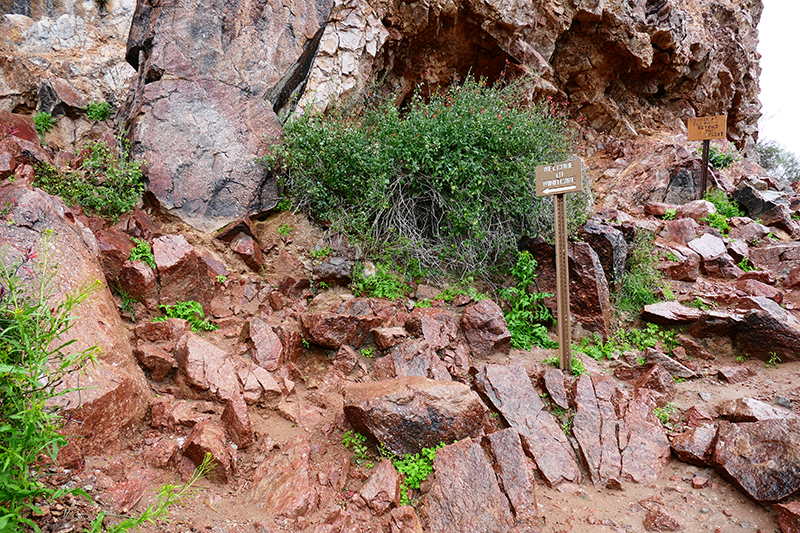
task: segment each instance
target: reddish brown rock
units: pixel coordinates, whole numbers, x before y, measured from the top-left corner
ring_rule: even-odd
[[[346,376],[355,368],[358,362],[358,354],[350,346],[343,345],[338,351],[333,362],[333,366],[340,371]]]
[[[735,338],[741,352],[768,362],[774,357],[778,357],[782,363],[800,359],[800,325],[794,317],[774,303],[773,306],[762,309],[754,309],[746,312],[741,323],[741,327],[737,328]]]
[[[779,527],[781,528],[782,533],[800,533],[800,502],[789,502],[782,504],[776,504],[772,506],[773,510],[775,511]]]
[[[309,475],[309,458],[311,446],[307,439],[299,437],[290,441],[279,450],[275,451],[258,466],[252,476],[251,481],[249,499],[271,515],[294,519],[301,516],[309,515],[315,511],[319,502],[319,495]]]
[[[246,341],[250,351],[251,358],[256,364],[269,371],[273,371],[277,370],[281,362],[281,356],[283,353],[283,345],[280,338],[274,331],[271,326],[259,318],[254,317],[247,322],[243,328],[239,340]]]
[[[671,357],[656,349],[652,348],[648,348],[645,352],[645,359],[650,363],[657,363],[672,376],[679,378],[688,379],[697,377],[697,374],[692,370]]]
[[[789,242],[785,243],[774,243],[762,244],[751,249],[750,256],[750,260],[752,263],[770,271],[779,279],[787,275],[800,266],[800,242]]]
[[[276,406],[276,412],[282,417],[299,427],[311,429],[320,426],[326,422],[326,411],[321,408],[302,400],[285,398]]]
[[[391,511],[391,533],[423,533],[423,526],[413,507],[405,505],[396,508]]]
[[[701,226],[692,218],[687,217],[671,221],[665,224],[663,229],[659,234],[660,238],[669,243],[673,243],[681,245],[685,245],[689,242],[697,237]]]
[[[501,489],[509,499],[512,511],[519,525],[530,527],[538,526],[538,512],[535,493],[535,465],[525,456],[519,435],[512,427],[491,434],[484,438],[484,444],[493,459],[495,470]]]
[[[129,236],[112,228],[95,232],[95,236],[103,270],[107,280],[113,282],[119,277],[122,266],[125,262],[129,260],[131,251],[134,246]]]
[[[344,391],[344,412],[352,427],[363,434],[372,436],[394,454],[402,456],[408,453],[418,453],[423,447],[433,447],[442,442],[446,443],[477,435],[482,426],[485,408],[476,394],[466,385],[455,382],[442,382],[414,376],[383,381],[348,384]]]
[[[691,218],[696,222],[700,222],[700,219],[705,218],[709,215],[717,212],[714,204],[706,200],[694,200],[679,207],[676,214],[676,218]]]
[[[115,512],[124,514],[134,507],[149,489],[149,484],[152,480],[152,478],[135,477],[135,478],[115,484],[103,494],[103,500],[111,504]]]
[[[230,243],[231,248],[245,263],[249,267],[256,272],[260,272],[265,265],[264,257],[260,249],[257,241],[251,236],[240,233]]]
[[[563,409],[568,409],[570,408],[564,381],[565,377],[563,372],[559,369],[550,367],[544,371],[542,378],[542,382],[545,390],[554,404]]]
[[[158,309],[158,287],[155,273],[150,267],[141,260],[135,261],[126,261],[121,268],[117,283],[119,289],[127,292],[129,297],[144,304],[147,309],[154,311]]]
[[[298,322],[293,320],[285,320],[275,327],[274,329],[281,341],[283,348],[284,360],[290,362],[294,363],[300,360],[304,352],[304,336]]]
[[[500,412],[508,423],[519,432],[526,454],[532,458],[548,484],[554,486],[567,482],[579,483],[581,476],[572,448],[558,424],[544,408],[542,401],[530,381],[524,368],[520,365],[483,365],[475,373],[475,384],[480,392],[488,398],[496,410]]]
[[[400,487],[401,476],[394,467],[390,460],[384,459],[377,466],[359,491],[360,495],[375,515],[379,516],[391,508],[399,506],[401,494]]]
[[[403,327],[380,327],[374,329],[373,332],[376,344],[380,350],[386,350],[403,342],[408,337],[408,333]]]
[[[616,435],[618,424],[611,399],[615,387],[611,379],[599,379],[595,382],[587,375],[582,375],[575,381],[574,400],[576,412],[573,421],[573,434],[577,441],[591,480],[594,485],[606,486],[610,483],[619,483],[621,467],[621,459]]]
[[[659,502],[650,499],[641,501],[638,503],[646,509],[646,515],[643,521],[644,528],[648,531],[680,531],[684,527],[668,513],[663,505]]]
[[[135,338],[141,341],[154,342],[177,342],[186,332],[190,331],[190,324],[186,320],[175,318],[169,318],[160,322],[144,322],[137,325],[134,329]]]
[[[713,423],[715,417],[699,408],[696,406],[691,406],[685,413],[686,421],[686,425],[691,428],[699,427]]]
[[[669,461],[670,453],[670,446],[661,424],[654,414],[655,402],[648,394],[637,393],[632,398],[621,393],[617,398],[619,417],[619,429],[618,434],[620,451],[622,458],[622,479],[639,483],[653,482]]]
[[[739,398],[721,402],[716,408],[719,416],[733,422],[751,422],[791,418],[800,420],[800,417],[796,414],[783,408],[777,407],[761,401],[750,398]]]
[[[412,336],[419,338],[424,338],[434,350],[440,350],[446,347],[455,341],[458,335],[458,326],[452,316],[448,311],[434,308],[422,308],[416,307],[406,319],[405,328]]]
[[[783,300],[783,293],[774,287],[758,281],[750,279],[736,281],[735,287],[751,296],[768,298],[780,304]]]
[[[698,238],[694,239],[687,244],[687,246],[699,255],[703,262],[710,261],[719,257],[727,252],[724,241],[722,239],[711,234],[705,234]]]
[[[290,276],[284,277],[284,279],[279,288],[279,292],[287,297],[296,299],[300,297],[306,289],[309,289],[311,285],[311,281],[306,278],[297,278]]]
[[[315,281],[343,286],[347,286],[352,282],[353,268],[353,263],[342,257],[334,257],[313,268],[313,274]]]
[[[696,281],[700,274],[700,256],[690,248],[674,244],[666,245],[661,245],[657,242],[657,246],[661,251],[658,266],[659,270],[666,276],[671,279],[681,281]]]
[[[800,491],[800,419],[775,419],[756,422],[746,422],[736,423],[722,422],[719,427],[712,461],[716,468],[750,497],[763,504],[780,502]]]
[[[201,465],[207,453],[211,455],[214,462],[214,466],[207,476],[211,480],[220,483],[226,483],[231,482],[236,473],[236,453],[226,442],[224,428],[215,422],[208,420],[195,425],[182,447],[182,453],[197,466]]]
[[[328,313],[301,313],[299,317],[301,326],[307,338],[314,343],[327,348],[337,349],[344,344],[357,348],[361,346],[366,338],[374,328],[379,327],[384,324],[384,319],[376,316],[358,316]]]
[[[667,301],[646,305],[641,313],[641,317],[647,321],[667,325],[687,324],[698,320],[703,313],[698,309],[685,306],[675,301]]]
[[[235,366],[231,358],[223,351],[194,333],[188,332],[177,343],[174,350],[175,359],[178,365],[178,369],[187,384],[191,389],[186,390],[187,393],[208,399],[212,398],[223,401],[241,393]]]
[[[242,395],[235,395],[226,400],[224,409],[221,418],[222,423],[229,438],[237,445],[238,449],[244,449],[250,446],[255,442],[255,438],[248,413],[247,406]]]
[[[172,355],[159,346],[149,344],[145,344],[133,350],[134,355],[141,363],[146,368],[150,371],[150,377],[153,381],[162,382],[170,371],[178,366],[177,365]]]
[[[220,229],[216,234],[216,238],[227,243],[231,243],[238,235],[243,234],[253,239],[257,239],[258,233],[256,228],[250,217],[246,215],[228,224]]]
[[[672,451],[679,460],[691,464],[702,466],[709,466],[714,449],[714,443],[716,435],[716,427],[709,425],[702,426],[691,428],[679,434],[675,434],[670,437]]]
[[[161,438],[152,446],[147,446],[142,454],[146,465],[153,468],[165,468],[170,465],[180,451],[181,447],[176,438]]]
[[[442,381],[450,381],[452,378],[445,365],[436,352],[425,339],[411,339],[402,344],[395,347],[390,354],[378,359],[372,366],[371,373],[376,380],[385,380],[399,377],[412,376],[419,376]]]
[[[508,501],[502,493],[497,483],[497,479],[480,445],[467,438],[437,451],[434,463],[435,479],[431,488],[423,497],[419,507],[420,516],[428,532],[433,533],[451,533],[455,531],[479,531],[489,533],[506,533],[514,523],[514,518],[509,508]]]
[[[687,354],[693,358],[707,360],[713,360],[715,359],[714,355],[710,353],[701,345],[695,340],[689,336],[684,334],[679,334],[677,338],[679,345],[685,349]]]
[[[461,323],[462,330],[475,357],[486,357],[496,354],[509,354],[511,335],[507,327],[502,311],[498,305],[488,298],[467,306],[462,316]]]
[[[731,229],[729,235],[731,239],[740,239],[744,241],[749,245],[753,245],[764,240],[770,232],[769,228],[748,218],[742,218],[740,223],[736,223],[736,219],[731,219]]]
[[[242,358],[236,362],[237,373],[241,387],[244,400],[249,404],[257,403],[263,400],[268,403],[279,398],[282,393],[282,389],[276,379],[266,370]]]
[[[731,384],[741,383],[748,380],[751,375],[751,371],[748,367],[740,365],[735,366],[719,367],[717,374],[720,379]]]
[[[210,273],[207,264],[182,235],[165,235],[153,240],[153,252],[161,286],[160,297],[160,304],[172,305],[179,301],[186,301],[193,300],[199,302],[207,310],[214,295],[215,279]]]

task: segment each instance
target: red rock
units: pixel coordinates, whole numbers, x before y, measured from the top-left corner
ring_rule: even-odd
[[[150,377],[153,381],[162,382],[170,371],[178,366],[175,361],[171,354],[170,354],[160,347],[152,344],[146,344],[134,349],[133,352],[136,357],[142,364],[146,368],[150,371]]]
[[[648,348],[645,352],[645,357],[648,363],[657,363],[672,376],[685,379],[695,378],[697,375],[694,371],[660,351],[653,348]]]
[[[706,425],[688,429],[682,433],[671,436],[671,445],[672,451],[679,460],[691,464],[702,466],[709,466],[714,449],[714,440],[716,436],[716,428],[710,425]]]
[[[153,240],[153,252],[161,285],[160,298],[160,304],[172,305],[179,301],[186,301],[193,300],[199,302],[206,310],[214,296],[215,284],[215,279],[210,273],[207,265],[200,255],[186,240],[183,235],[164,235]]]
[[[285,419],[300,427],[312,429],[320,426],[326,422],[326,411],[316,406],[301,400],[290,400],[285,398],[277,405],[276,410],[279,415]]]
[[[355,350],[344,344],[338,351],[335,357],[333,364],[334,367],[342,372],[346,376],[355,368],[358,362],[358,355]]]
[[[235,360],[238,378],[241,386],[244,399],[249,404],[259,403],[262,399],[267,402],[275,401],[282,395],[282,389],[272,374],[261,367],[253,364],[244,359]]]
[[[424,338],[434,350],[440,350],[446,347],[456,340],[458,335],[458,326],[452,316],[448,311],[434,308],[422,308],[416,307],[406,319],[405,328],[412,336]]]
[[[700,222],[700,219],[705,218],[709,215],[717,212],[714,204],[706,200],[694,200],[679,207],[676,214],[676,218],[691,218],[696,222]]]
[[[361,496],[376,516],[381,515],[389,509],[400,505],[400,499],[401,495],[400,486],[400,475],[394,467],[390,460],[384,459],[377,466],[359,491]]]
[[[562,371],[557,368],[547,368],[544,372],[542,379],[543,385],[545,390],[554,404],[563,409],[570,409],[564,382],[565,377]]]
[[[747,495],[762,504],[776,503],[792,496],[800,490],[800,419],[775,419],[756,422],[744,422],[738,423],[720,422],[712,462],[721,472]]]
[[[709,482],[709,479],[703,476],[695,475],[693,478],[691,483],[693,488],[697,489],[701,489],[707,487]]]
[[[265,265],[265,260],[257,242],[253,237],[240,233],[230,243],[231,248],[245,263],[249,267],[256,272],[260,272]]]
[[[683,529],[682,525],[669,515],[663,505],[650,499],[641,501],[638,503],[646,509],[646,515],[643,521],[643,525],[647,531],[679,531]]]
[[[391,511],[391,533],[423,533],[423,526],[413,507],[405,505],[396,508]]]
[[[722,255],[727,253],[724,241],[720,238],[708,233],[687,243],[687,246],[701,256],[702,261],[710,261],[717,258]]]
[[[669,461],[670,453],[670,446],[661,424],[654,414],[655,402],[646,394],[637,393],[632,398],[620,393],[616,399],[619,415],[619,446],[622,458],[622,479],[639,483],[653,482]]]
[[[222,423],[230,439],[236,444],[239,449],[244,449],[250,446],[255,442],[255,438],[248,413],[247,406],[242,395],[236,395],[227,399],[225,403],[225,407],[221,417]]]
[[[253,362],[265,369],[269,371],[275,371],[281,363],[281,357],[283,353],[283,345],[280,338],[273,330],[271,326],[259,318],[253,317],[245,325],[240,336],[240,340],[247,342]]]
[[[764,421],[774,419],[784,419],[791,418],[800,420],[800,417],[796,414],[783,408],[774,406],[764,402],[750,398],[739,398],[722,402],[716,407],[717,411],[721,417],[734,422],[751,422]]]
[[[641,316],[644,320],[655,323],[668,325],[687,324],[698,320],[703,313],[698,309],[685,306],[675,301],[667,301],[646,305],[643,310]]]
[[[671,221],[666,223],[659,235],[660,238],[669,243],[675,243],[680,245],[684,245],[696,238],[701,226],[692,218],[687,217]]]
[[[123,264],[129,260],[131,251],[134,246],[129,236],[112,228],[95,232],[95,236],[102,264],[106,279],[113,282],[119,277]]]
[[[152,446],[147,446],[143,452],[143,457],[146,465],[153,468],[166,468],[174,459],[180,450],[180,445],[176,438],[162,438]]]
[[[677,211],[680,206],[676,204],[672,204],[660,202],[647,202],[644,207],[644,213],[651,216],[658,217],[662,217],[666,214],[667,210],[673,209]]]
[[[158,289],[155,272],[148,265],[138,259],[137,261],[126,261],[122,266],[117,282],[119,289],[127,292],[129,297],[144,304],[147,309],[154,311],[158,309]]]
[[[746,218],[744,223],[738,224],[731,224],[731,230],[729,234],[730,238],[735,239],[740,239],[744,241],[749,245],[753,245],[757,242],[762,241],[770,232],[768,228],[762,224],[753,222],[750,218]]]
[[[338,349],[341,345],[346,344],[358,349],[369,334],[374,328],[379,327],[384,323],[384,319],[376,316],[357,316],[328,313],[301,313],[299,317],[301,326],[307,338],[316,344],[327,348]]]
[[[373,329],[373,332],[376,344],[380,350],[386,350],[394,346],[403,342],[408,336],[408,332],[403,327],[381,327]]]
[[[776,356],[783,362],[795,361],[800,359],[800,325],[792,315],[773,302],[772,307],[761,305],[762,309],[754,309],[746,312],[742,320],[741,325],[736,331],[735,339],[741,351],[764,361],[768,361]],[[768,303],[772,300],[763,299]]]
[[[747,367],[740,365],[736,366],[732,366],[720,367],[718,370],[718,377],[725,382],[732,384],[741,383],[748,380],[751,375],[751,370]]]
[[[109,502],[116,513],[125,514],[136,505],[149,488],[149,479],[135,478],[128,481],[117,483],[104,493],[103,498],[106,502]]]
[[[257,229],[249,216],[245,215],[237,220],[228,224],[219,230],[216,235],[216,238],[224,242],[229,243],[231,242],[240,234],[246,235],[253,239],[258,239],[258,234]]]
[[[494,532],[507,531],[515,522],[507,500],[499,488],[496,477],[481,447],[470,439],[466,439],[437,451],[434,463],[435,478],[431,488],[423,497],[418,509],[426,530],[431,533],[451,533],[455,531],[472,532]]]
[[[236,473],[236,452],[226,444],[224,428],[214,421],[206,420],[195,425],[182,447],[182,454],[188,458],[197,466],[201,464],[207,454],[211,454],[215,465],[208,474],[208,479],[220,483],[227,483],[233,480]]]
[[[190,389],[185,392],[209,399],[213,398],[222,401],[241,393],[236,370],[233,362],[225,352],[193,333],[187,331],[175,345],[174,354],[180,372]]]
[[[290,298],[298,298],[303,291],[311,286],[310,280],[303,278],[296,278],[289,276],[284,279],[279,288],[280,293]]]
[[[546,482],[551,486],[556,486],[565,482],[579,483],[581,477],[576,458],[571,446],[558,424],[548,412],[544,410],[544,405],[529,379],[525,370],[521,365],[483,365],[478,370],[474,381],[477,388],[503,416],[508,423],[519,432],[525,451],[536,463]]]
[[[5,127],[2,131],[2,136],[13,131],[13,136],[38,146],[40,143],[35,127],[32,115],[23,115],[14,113],[4,110],[0,111],[0,124]]]
[[[85,96],[78,91],[73,85],[66,80],[61,78],[43,79],[39,90],[39,94],[41,110],[55,114],[67,113],[69,107],[75,110],[82,110],[86,107],[87,103]]]
[[[304,352],[304,346],[303,344],[304,336],[298,323],[294,320],[285,320],[278,325],[274,329],[281,341],[283,348],[284,360],[288,362],[296,362],[301,360]]]
[[[190,326],[187,320],[175,318],[169,318],[164,321],[158,322],[146,322],[138,324],[134,329],[134,336],[141,341],[156,342],[177,342],[186,332],[190,331]]]
[[[714,355],[710,353],[692,338],[687,335],[679,334],[677,340],[681,347],[683,347],[688,355],[696,359],[711,360],[715,359]]]
[[[344,391],[344,412],[353,428],[365,435],[370,435],[385,446],[389,451],[401,457],[408,453],[418,453],[424,447],[434,447],[441,442],[446,443],[477,435],[481,430],[485,408],[476,394],[466,385],[455,382],[441,382],[415,376],[410,376],[384,381],[348,384]],[[403,432],[396,431],[398,424],[402,424]]]
[[[461,327],[472,352],[475,357],[485,358],[496,354],[507,355],[510,350],[511,335],[506,324],[502,311],[498,305],[489,299],[484,299],[468,306],[463,313],[461,321]]]
[[[419,376],[449,382],[452,378],[447,370],[446,366],[426,340],[420,339],[411,339],[396,347],[390,354],[380,358],[374,363],[371,369],[371,373],[376,380],[386,380],[394,378],[409,376]]]
[[[612,480],[620,481],[621,461],[616,434],[618,424],[610,396],[614,388],[610,380],[598,380],[597,385],[601,397],[597,396],[594,382],[587,374],[577,378],[574,387],[574,400],[576,412],[573,421],[573,434],[577,441],[591,480],[594,485],[606,486]]]
[[[249,500],[274,516],[293,518],[310,515],[316,510],[319,502],[319,495],[309,475],[309,466],[310,444],[307,439],[299,437],[290,441],[279,450],[274,452],[257,467],[251,478]]]
[[[714,417],[696,406],[691,406],[685,413],[687,426],[691,428],[698,427],[713,423]]]
[[[656,246],[660,249],[659,257],[662,258],[658,264],[658,268],[666,276],[671,279],[681,281],[696,281],[700,274],[700,256],[690,248],[676,244],[664,245],[656,242]]]
[[[495,468],[501,489],[509,499],[512,511],[519,525],[530,527],[538,526],[538,512],[535,493],[535,465],[525,456],[519,435],[512,427],[491,434],[484,438],[484,446],[489,452],[494,461]]]
[[[780,304],[783,300],[783,293],[776,288],[752,279],[738,280],[735,284],[736,288],[752,296],[760,296],[768,298]]]
[[[772,507],[776,514],[777,520],[782,533],[800,533],[800,502],[788,502],[786,503],[773,505]]]

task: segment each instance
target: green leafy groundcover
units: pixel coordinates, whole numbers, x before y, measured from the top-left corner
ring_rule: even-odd
[[[489,86],[483,81],[469,76],[462,84],[454,84],[425,100],[418,93],[404,110],[397,109],[392,97],[379,97],[376,89],[332,106],[324,113],[307,112],[286,123],[284,140],[261,162],[281,174],[296,207],[304,208],[318,219],[327,221],[357,240],[370,252],[377,252],[395,261],[437,271],[486,273],[492,265],[511,267],[516,257],[516,242],[523,235],[547,234],[552,231],[552,203],[535,197],[535,166],[566,159],[572,151],[572,140],[562,108],[550,102],[532,103],[526,101],[527,81]],[[583,195],[571,195],[575,201]]]

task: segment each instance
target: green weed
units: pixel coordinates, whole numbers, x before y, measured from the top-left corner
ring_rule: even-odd
[[[745,216],[739,204],[736,200],[730,199],[725,192],[719,189],[712,189],[705,193],[704,199],[712,203],[715,207],[718,214],[726,218],[738,217]]]
[[[418,301],[415,305],[415,307],[422,308],[429,308],[433,305],[432,304],[430,300],[424,299],[426,300]]]
[[[55,124],[56,120],[50,113],[44,112],[37,112],[33,117],[35,131],[36,131],[40,141],[43,144],[46,134],[50,132],[52,128]]]
[[[94,122],[100,122],[105,120],[111,115],[111,106],[108,102],[104,101],[99,102],[95,101],[91,101],[86,105],[85,111],[88,119]]]
[[[204,331],[212,331],[218,329],[218,326],[210,322],[208,318],[204,318],[204,314],[201,304],[193,300],[183,302],[178,302],[174,305],[159,305],[165,316],[153,318],[153,322],[161,322],[171,318],[180,318],[188,321],[193,332]]]
[[[438,446],[430,448],[423,448],[420,453],[414,454],[407,454],[402,458],[390,453],[381,445],[381,453],[389,458],[395,467],[403,476],[403,481],[401,485],[401,505],[407,505],[411,503],[408,489],[418,490],[421,484],[433,471],[433,464],[435,457],[437,451],[446,445],[442,442]]]
[[[326,259],[331,255],[332,251],[331,247],[326,247],[322,248],[315,249],[310,251],[309,254],[313,259],[324,261]]]
[[[374,357],[374,350],[371,348],[362,348],[360,351],[361,355],[365,357],[370,358]]]
[[[668,403],[666,406],[654,408],[654,412],[659,421],[664,425],[668,424],[671,415],[676,412],[676,408],[674,404]]]
[[[456,295],[465,295],[475,301],[478,301],[489,298],[486,294],[478,291],[474,286],[474,277],[468,276],[459,281],[450,285],[443,291],[434,298],[443,301],[449,304],[452,303]]]
[[[644,306],[657,302],[656,292],[662,291],[665,284],[663,275],[657,266],[658,260],[658,255],[655,251],[654,241],[655,237],[653,233],[640,229],[637,234],[626,264],[626,270],[623,274],[618,290],[614,295],[614,304],[617,309],[631,313],[639,313]]]
[[[758,268],[750,263],[749,258],[747,257],[743,257],[741,261],[739,262],[737,266],[745,272],[755,271],[759,269]]]
[[[728,167],[736,161],[740,160],[742,158],[734,148],[728,150],[720,148],[714,144],[709,144],[709,155],[708,160],[711,167],[715,169],[723,169]],[[698,148],[696,152],[700,153],[702,152],[702,148]]]
[[[360,433],[350,430],[345,433],[342,440],[343,445],[347,448],[352,450],[353,454],[353,463],[359,466],[363,465],[367,468],[372,468],[375,464],[370,460],[369,449],[366,437]]]
[[[516,280],[516,286],[504,288],[499,293],[500,297],[507,301],[510,308],[505,314],[507,325],[512,336],[511,343],[515,348],[530,350],[532,345],[548,348],[558,348],[558,343],[550,340],[547,334],[547,328],[541,324],[553,321],[553,315],[543,303],[544,298],[551,297],[550,293],[530,292],[529,287],[534,283],[536,276],[535,271],[537,263],[528,251],[518,252],[518,260],[510,272]]]
[[[730,229],[727,218],[719,213],[711,213],[705,217],[700,219],[701,222],[706,222],[710,227],[718,229],[721,232],[726,235],[729,233]]]
[[[75,341],[66,339],[75,319],[73,312],[102,286],[96,281],[57,300],[56,265],[49,254],[50,236],[45,236],[38,249],[29,249],[21,256],[7,248],[0,251],[0,368],[0,520],[0,531],[20,531],[24,526],[40,531],[30,516],[38,511],[34,499],[55,500],[67,494],[86,495],[81,489],[54,488],[42,482],[43,469],[54,462],[59,449],[67,444],[66,438],[60,434],[61,410],[52,400],[75,390],[64,386],[65,378],[93,361],[98,351],[94,348],[75,352],[71,346]]]
[[[156,269],[156,265],[153,253],[149,243],[144,240],[136,238],[131,239],[135,245],[131,250],[129,260],[132,261],[140,260],[149,266],[154,270]]]
[[[293,232],[293,228],[287,224],[282,224],[276,230],[278,234],[285,238],[289,236]]]
[[[696,297],[694,300],[686,304],[687,306],[696,308],[703,311],[707,311],[712,309],[716,306],[712,303],[707,303],[699,297]]]
[[[770,356],[769,360],[765,363],[765,367],[778,368],[780,361],[781,363],[781,358],[774,352],[770,352]]]
[[[364,295],[379,298],[383,298],[395,300],[401,297],[410,290],[410,287],[397,277],[391,273],[389,267],[384,264],[378,263],[376,266],[376,273],[370,276],[365,276],[363,270],[363,265],[357,268],[351,287],[354,294],[358,296]]]
[[[665,213],[662,218],[665,220],[674,220],[676,216],[677,212],[677,209],[673,208],[668,208],[670,209],[666,209]]]
[[[131,297],[128,291],[121,289],[117,287],[115,290],[120,297],[120,310],[123,312],[127,312],[130,314],[132,323],[136,321],[135,312],[135,304],[139,302],[135,298]]]
[[[226,282],[227,282],[228,278],[226,275],[217,275],[215,278],[218,283],[223,284]]]

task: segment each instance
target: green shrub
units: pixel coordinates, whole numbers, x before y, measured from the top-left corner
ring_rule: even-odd
[[[61,197],[70,205],[78,204],[88,211],[115,220],[123,213],[132,209],[140,199],[144,191],[140,161],[132,160],[129,155],[127,145],[122,139],[118,139],[119,155],[102,142],[91,143],[85,148],[87,152],[79,170],[62,173],[52,165],[46,164],[37,165],[35,183],[49,193]]]
[[[131,250],[129,260],[132,261],[140,260],[149,266],[154,270],[156,269],[156,265],[153,253],[149,243],[144,240],[136,238],[131,238],[135,245]]]
[[[366,437],[360,433],[350,430],[343,435],[342,443],[345,447],[353,451],[353,463],[359,466],[363,465],[371,469],[374,464],[370,459],[368,446]]]
[[[508,302],[510,309],[505,314],[507,325],[512,336],[511,345],[520,349],[529,350],[533,344],[545,348],[558,348],[558,343],[550,340],[547,334],[547,329],[542,323],[550,323],[553,319],[552,314],[548,308],[544,306],[543,299],[554,295],[548,293],[530,292],[529,287],[534,283],[536,276],[535,271],[537,263],[528,251],[518,252],[518,259],[511,271],[517,282],[515,286],[505,288],[500,291],[499,295]]]
[[[40,141],[42,144],[47,133],[49,133],[56,122],[56,120],[50,113],[44,112],[38,112],[33,116],[34,126]]]
[[[665,214],[662,218],[666,220],[674,220],[676,217],[677,213],[677,209],[673,208],[670,208],[665,210]]]
[[[351,287],[353,293],[357,296],[363,295],[378,298],[383,298],[395,300],[401,297],[411,288],[396,276],[392,274],[388,266],[380,263],[376,264],[376,273],[370,276],[364,276],[363,264],[356,270]]]
[[[711,213],[705,217],[700,219],[701,222],[705,222],[711,227],[717,229],[724,234],[728,234],[730,227],[727,221],[728,219],[724,216],[718,213]]]
[[[718,214],[726,218],[745,216],[744,213],[737,201],[729,198],[725,192],[719,189],[713,189],[706,192],[704,199],[712,203],[715,207]]]
[[[101,287],[97,281],[64,296],[62,300],[56,300],[56,266],[48,255],[49,242],[46,237],[38,251],[29,251],[21,258],[7,249],[0,250],[0,400],[0,531],[20,531],[23,525],[40,531],[28,516],[38,510],[33,499],[53,500],[70,493],[86,495],[81,489],[54,488],[42,482],[43,470],[50,462],[54,462],[59,450],[68,442],[58,431],[61,426],[60,409],[52,400],[74,390],[65,387],[64,380],[68,375],[95,358],[96,348],[76,352],[71,346],[74,341],[65,339],[74,322],[73,311]]]
[[[438,446],[427,448],[423,448],[419,454],[406,454],[405,457],[401,458],[389,452],[382,445],[380,448],[382,454],[386,456],[391,460],[397,471],[404,475],[401,484],[401,505],[407,505],[411,503],[408,489],[418,490],[421,484],[433,471],[433,463],[437,451],[446,445],[441,442]]]
[[[720,148],[714,144],[710,144],[709,147],[709,159],[708,157],[709,165],[714,169],[723,169],[728,167],[736,161],[739,161],[741,158],[737,151],[732,148],[728,150]],[[698,148],[698,153],[702,153],[702,148]]]
[[[165,316],[153,318],[153,322],[161,322],[171,318],[180,318],[188,321],[193,332],[202,331],[212,331],[218,329],[217,325],[213,324],[206,318],[204,318],[204,313],[201,305],[193,299],[185,302],[178,302],[174,305],[159,305]]]
[[[488,274],[493,264],[503,263],[515,255],[517,240],[524,235],[552,234],[552,199],[536,199],[534,178],[536,165],[567,159],[573,147],[565,116],[552,104],[525,104],[526,85],[524,81],[489,87],[482,81],[469,77],[461,84],[454,84],[425,100],[417,93],[402,112],[395,107],[392,96],[380,97],[376,88],[354,99],[331,104],[325,113],[306,112],[287,123],[283,140],[269,156],[260,160],[271,170],[281,172],[294,204],[331,223],[365,248],[365,252],[386,254],[396,265],[416,260],[417,269],[444,272]],[[586,207],[586,194],[571,194],[573,223],[580,223]]]
[[[655,251],[654,240],[654,234],[645,230],[639,230],[636,235],[634,243],[631,249],[618,291],[614,294],[615,307],[619,310],[638,314],[644,306],[658,301],[656,294],[664,288],[664,278],[661,272],[657,267],[658,255]]]
[[[90,101],[87,105],[85,109],[87,116],[92,122],[98,122],[106,120],[111,115],[111,105],[105,101],[100,102]]]
[[[434,299],[443,301],[447,303],[452,303],[456,295],[465,295],[475,301],[483,300],[488,298],[487,294],[479,292],[474,286],[474,277],[468,276],[449,286],[434,298]]]

